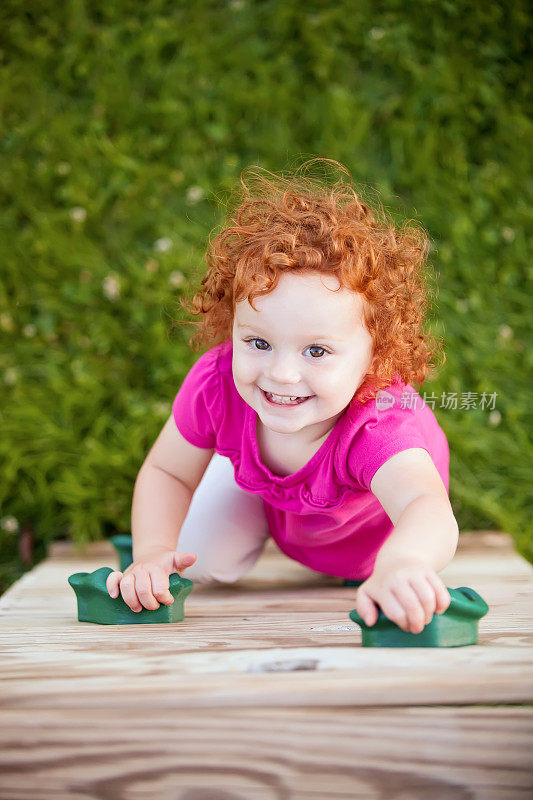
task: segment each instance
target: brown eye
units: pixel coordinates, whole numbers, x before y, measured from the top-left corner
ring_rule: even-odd
[[[263,350],[264,350],[268,349],[269,345],[268,344],[265,340],[259,339],[254,339],[253,342],[255,342],[256,349]]]
[[[326,351],[322,347],[318,346],[312,346],[308,348],[313,358],[318,358],[324,355]],[[311,351],[320,351],[319,353],[313,352]]]

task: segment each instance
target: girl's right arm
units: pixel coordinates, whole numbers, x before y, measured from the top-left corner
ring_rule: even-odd
[[[118,597],[119,589],[126,604],[134,611],[140,611],[143,607],[154,610],[162,603],[168,606],[174,602],[169,589],[169,575],[175,572],[181,572],[196,561],[196,554],[177,552],[179,533],[188,511],[192,497],[212,457],[214,450],[199,448],[191,444],[181,435],[171,414],[146,458],[137,476],[133,495],[131,524],[133,547],[133,562],[124,572],[114,571],[108,577],[106,585],[111,597]]]

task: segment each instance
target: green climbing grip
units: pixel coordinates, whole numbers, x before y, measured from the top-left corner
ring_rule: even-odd
[[[476,644],[478,640],[478,623],[480,618],[487,614],[489,608],[487,604],[476,591],[467,586],[448,590],[451,597],[450,605],[442,615],[435,614],[429,624],[418,634],[406,632],[385,616],[380,608],[377,622],[372,626],[368,626],[355,610],[349,611],[349,617],[362,629],[362,646],[367,647],[455,647]]]
[[[169,575],[169,590],[174,599],[174,603],[168,606],[160,604],[159,608],[152,610],[144,608],[138,612],[132,611],[120,595],[116,598],[112,598],[107,591],[106,582],[109,575],[113,570],[108,567],[102,567],[91,573],[83,572],[73,574],[67,579],[76,594],[78,609],[78,621],[114,625],[149,623],[173,623],[182,621],[184,617],[184,601],[193,588],[193,581],[175,574]]]
[[[119,571],[124,572],[129,565],[133,562],[132,547],[132,536],[128,534],[116,534],[110,538],[110,540],[118,554],[120,564]]]

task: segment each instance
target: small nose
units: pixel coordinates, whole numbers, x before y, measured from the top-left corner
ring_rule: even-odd
[[[272,354],[268,361],[268,365],[265,371],[268,378],[281,387],[285,385],[289,385],[299,383],[300,379],[300,374],[296,361],[296,357],[285,353]]]

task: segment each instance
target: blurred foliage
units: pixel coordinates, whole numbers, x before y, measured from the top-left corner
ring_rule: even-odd
[[[347,165],[357,183],[375,194],[394,217],[416,219],[430,232],[439,296],[430,324],[444,338],[447,361],[437,378],[423,385],[426,392],[497,393],[495,409],[434,410],[451,443],[451,498],[461,529],[499,528],[511,532],[521,552],[533,559],[529,471],[531,460],[529,395],[532,356],[527,305],[532,267],[526,251],[531,230],[530,125],[527,75],[532,73],[527,40],[530,18],[525,1],[481,3],[445,0],[331,2],[280,0],[184,3],[176,0],[33,2],[5,0],[0,7],[1,215],[0,357],[2,482],[0,489],[0,591],[28,568],[19,555],[20,532],[35,531],[34,562],[43,556],[50,541],[65,537],[81,543],[129,530],[132,489],[138,469],[169,414],[174,393],[198,354],[188,348],[189,327],[171,328],[179,294],[193,291],[204,271],[203,255],[210,230],[222,221],[224,201],[245,166],[256,163],[277,172],[317,154]]]

